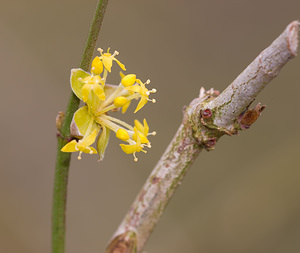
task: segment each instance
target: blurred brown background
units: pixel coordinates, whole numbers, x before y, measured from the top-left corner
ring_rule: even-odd
[[[157,1],[135,1],[110,1],[97,45],[105,49],[109,46],[120,52],[119,59],[125,64],[129,73],[135,73],[144,80],[151,78],[151,86],[158,89],[156,105],[149,104],[135,116],[141,120],[146,116],[152,130],[156,130],[159,134],[151,139],[153,148],[146,155],[139,154],[140,162],[134,163],[132,157],[124,154],[118,146],[119,141],[112,137],[104,161],[98,164],[96,156],[85,155],[80,162],[73,156],[70,172],[67,218],[67,253],[102,252],[146,178],[173,136],[182,118],[181,108],[197,96],[201,86],[222,90],[266,47],[278,36],[291,21],[300,18],[300,0],[269,0]],[[300,57],[291,61],[260,95],[257,101],[267,105],[262,117],[248,130],[236,137],[223,137],[213,152],[202,152],[168,206],[145,249],[149,253],[183,252],[208,253],[282,253],[295,253],[300,251],[300,183],[299,148],[300,138],[299,127]],[[2,1],[0,12],[1,119],[0,186],[0,252],[7,253],[21,252],[28,253],[50,252],[51,207],[55,157],[56,153],[55,116],[59,110],[65,110],[70,91],[69,82],[70,69],[79,65],[82,51],[97,1],[68,0],[52,1],[12,1]],[[118,67],[114,66],[114,76],[110,76],[109,82],[119,81]]]

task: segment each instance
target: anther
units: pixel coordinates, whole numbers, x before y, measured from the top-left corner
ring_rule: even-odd
[[[148,79],[145,84],[150,84],[150,79]]]

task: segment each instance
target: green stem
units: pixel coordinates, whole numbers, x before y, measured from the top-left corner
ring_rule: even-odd
[[[69,153],[64,153],[59,150],[69,141],[70,135],[70,125],[73,115],[78,108],[80,100],[72,93],[69,100],[65,116],[65,119],[62,125],[58,139],[57,156],[56,163],[53,198],[52,215],[52,253],[63,253],[65,250],[65,218],[66,208],[67,190],[68,176],[71,154]],[[95,49],[96,43],[105,12],[109,0],[99,0],[92,24],[88,36],[80,65],[83,70],[87,71],[89,67]]]

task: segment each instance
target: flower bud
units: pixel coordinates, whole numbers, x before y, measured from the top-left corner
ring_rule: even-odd
[[[96,56],[92,62],[91,72],[97,75],[101,74],[103,70],[103,64],[100,58],[101,57]]]
[[[114,99],[114,105],[117,107],[121,107],[125,105],[128,101],[128,100],[127,98],[123,96],[120,96]]]
[[[124,87],[128,87],[133,85],[136,81],[136,75],[134,74],[129,74],[125,76],[124,76],[121,81],[121,82]]]
[[[116,133],[116,137],[124,141],[128,140],[129,138],[130,140],[130,137],[128,133],[125,129],[119,128],[121,129],[118,129]]]

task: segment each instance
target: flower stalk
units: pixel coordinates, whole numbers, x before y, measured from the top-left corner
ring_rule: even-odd
[[[76,97],[73,91],[70,97],[65,115],[65,120],[61,122],[61,126],[57,135],[58,142],[57,151],[57,155],[55,172],[54,185],[52,209],[52,253],[63,253],[65,250],[65,220],[66,206],[67,188],[69,168],[71,155],[68,153],[61,152],[61,148],[66,145],[70,138],[70,125],[74,113],[78,108],[80,100]],[[83,70],[88,70],[96,44],[96,43],[103,19],[106,8],[107,8],[108,0],[99,0],[88,36],[82,58],[80,66]]]

